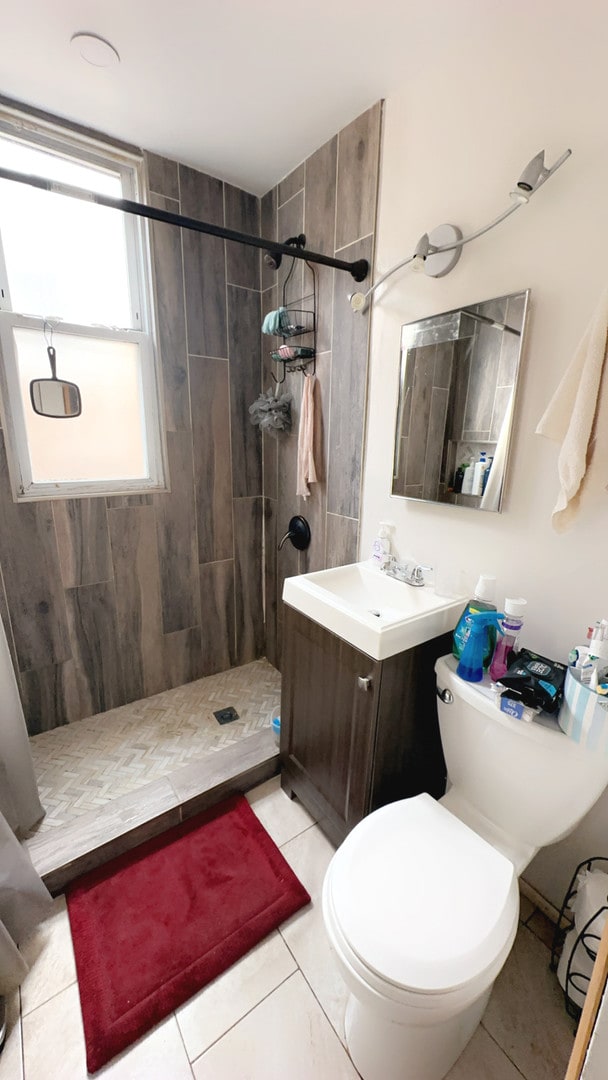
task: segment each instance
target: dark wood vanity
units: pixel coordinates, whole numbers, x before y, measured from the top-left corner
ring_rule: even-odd
[[[296,794],[334,844],[338,844],[367,813],[387,803],[426,791],[438,798],[445,790],[445,767],[437,722],[434,661],[451,650],[451,632],[382,661],[376,661],[288,605],[284,605],[284,634],[281,709],[281,786],[291,797]]]

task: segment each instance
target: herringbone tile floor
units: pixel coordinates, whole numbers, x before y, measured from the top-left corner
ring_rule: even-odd
[[[270,724],[272,716],[278,713],[280,698],[280,673],[265,660],[258,661],[211,676],[32,737],[30,742],[40,795],[47,814],[36,833],[64,825],[78,817],[200,758],[235,742]],[[218,724],[213,712],[232,705],[240,718],[225,725]]]

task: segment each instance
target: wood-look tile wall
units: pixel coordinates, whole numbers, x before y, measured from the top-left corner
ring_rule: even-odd
[[[0,431],[0,613],[7,632],[30,733],[36,733],[256,658],[264,653],[263,590],[263,533],[262,446],[259,431],[249,423],[248,407],[260,391],[260,260],[258,251],[158,223],[151,227],[159,348],[161,360],[171,490],[161,494],[14,504],[10,489],[4,443]],[[260,200],[230,185],[154,155],[147,155],[151,197],[154,205],[259,235]]]
[[[318,311],[316,409],[323,448],[322,461],[317,461],[319,478],[307,499],[296,495],[297,427],[304,376],[299,374],[288,375],[284,386],[294,398],[292,434],[275,439],[265,435],[263,449],[265,516],[267,534],[265,576],[267,657],[280,667],[281,641],[281,597],[284,577],[357,560],[358,549],[361,473],[366,404],[369,316],[352,313],[347,297],[356,287],[349,274],[317,266]],[[308,248],[349,260],[373,257],[377,198],[382,106],[379,102],[331,139],[261,199],[261,231],[264,236],[280,240],[304,232]],[[275,549],[293,514],[303,514],[311,525],[312,541],[308,551],[299,554],[288,541],[280,553]],[[262,314],[278,307],[290,261],[285,258],[278,273],[262,268]],[[289,281],[286,302],[309,308],[312,275],[300,263]],[[269,353],[275,339],[263,337],[264,387],[271,386]]]

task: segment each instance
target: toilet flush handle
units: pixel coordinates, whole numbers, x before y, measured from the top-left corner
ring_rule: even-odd
[[[444,703],[449,705],[453,703],[453,696],[452,692],[448,688],[441,690],[438,686],[436,690],[437,695]]]

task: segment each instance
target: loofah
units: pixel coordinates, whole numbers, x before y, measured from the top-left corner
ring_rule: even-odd
[[[276,397],[274,391],[270,388],[267,392],[263,392],[249,408],[252,424],[259,425],[260,429],[275,437],[279,431],[291,431],[291,405],[292,399],[290,394],[286,393]]]

